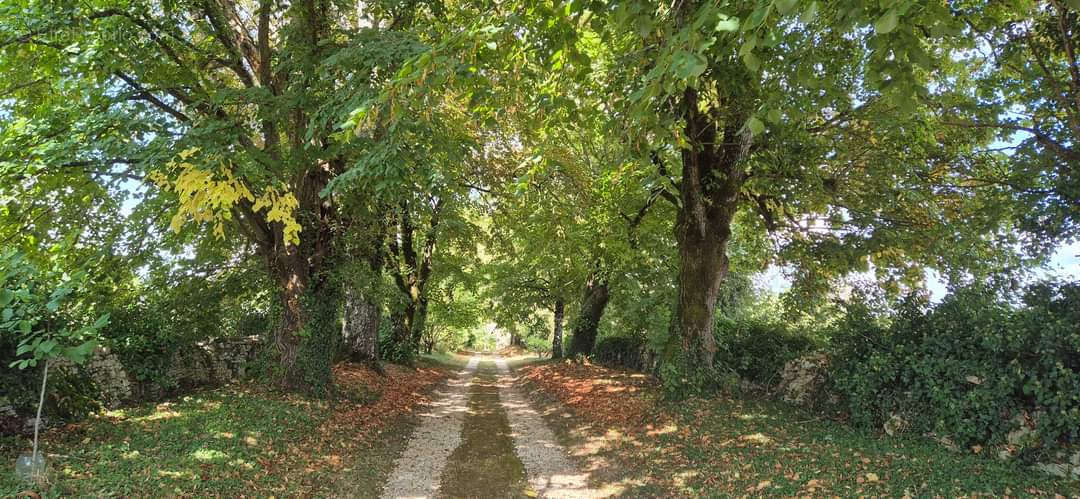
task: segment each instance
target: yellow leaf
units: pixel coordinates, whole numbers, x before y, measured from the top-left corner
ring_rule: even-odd
[[[192,147],[183,151],[178,154],[181,159],[185,160],[192,156],[201,149],[197,147]]]

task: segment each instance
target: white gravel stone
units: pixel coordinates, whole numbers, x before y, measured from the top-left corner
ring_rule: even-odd
[[[530,406],[513,382],[513,378],[504,359],[499,358],[494,361],[500,374],[498,380],[500,403],[506,411],[514,442],[515,451],[525,467],[530,485],[541,497],[558,498],[585,498],[600,497],[605,494],[588,487],[588,475],[571,461],[566,450],[557,441],[552,431],[546,424],[539,413]]]
[[[436,392],[437,397],[429,406],[429,410],[420,415],[421,422],[414,432],[403,454],[397,459],[393,470],[381,496],[385,498],[424,498],[437,496],[441,476],[450,455],[462,442],[462,433],[464,417],[467,411],[468,393],[472,378],[479,361],[478,357],[472,357],[464,371],[455,379],[449,380],[446,386]]]

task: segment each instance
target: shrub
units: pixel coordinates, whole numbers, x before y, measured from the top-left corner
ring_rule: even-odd
[[[722,316],[717,320],[716,333],[718,349],[715,362],[718,368],[728,367],[742,378],[759,383],[770,384],[775,381],[784,364],[808,352],[816,346],[813,340],[792,330],[789,326],[775,320],[756,317],[733,319]]]
[[[378,356],[380,360],[393,363],[410,365],[413,361],[415,352],[409,342],[402,342],[398,341],[394,334],[394,323],[392,318],[385,318],[379,322],[378,341]]]
[[[637,370],[645,370],[644,360],[645,340],[631,336],[608,336],[600,339],[595,346],[591,357],[594,361],[605,365],[621,367]]]
[[[544,337],[533,335],[528,335],[523,338],[524,345],[527,350],[531,352],[546,354],[551,352],[552,346],[552,341],[549,339]]]
[[[876,316],[852,306],[834,330],[831,342],[833,387],[843,396],[854,423],[878,426],[897,413],[916,429],[946,435],[962,446],[1004,442],[1008,433],[1017,428],[1017,416],[1033,421],[1035,438],[1043,449],[1078,440],[1080,431],[1080,284],[1042,283],[1029,287],[1019,308],[984,288],[973,287],[957,291],[932,308],[919,298],[908,297],[891,317]]]
[[[108,306],[112,320],[103,331],[104,343],[116,354],[139,391],[135,398],[154,398],[175,393],[182,388],[169,374],[168,370],[176,352],[195,348],[195,343],[214,338],[265,335],[272,328],[273,304],[258,273],[249,269],[220,274],[211,279],[194,276],[163,277],[152,275],[150,281],[112,295]]]

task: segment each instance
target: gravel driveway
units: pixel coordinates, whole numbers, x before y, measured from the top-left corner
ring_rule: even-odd
[[[450,381],[423,415],[404,452],[395,462],[395,468],[381,495],[385,498],[415,498],[457,496],[471,496],[578,498],[600,497],[601,493],[588,487],[588,476],[568,456],[542,418],[513,383],[514,378],[504,359],[495,356],[493,369],[488,361],[480,370],[479,382],[474,376],[481,358],[473,356],[460,376]],[[491,491],[492,474],[516,469],[519,474],[523,464],[528,488],[510,486],[504,491]],[[476,448],[495,454],[482,456],[483,460],[447,467],[451,455],[476,457]],[[501,428],[465,428],[466,423],[477,425],[501,421]],[[463,431],[470,436],[468,443],[462,438]]]

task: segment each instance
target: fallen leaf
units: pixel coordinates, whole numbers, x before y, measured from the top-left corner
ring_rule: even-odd
[[[873,473],[867,473],[866,476],[866,481],[870,483],[874,483],[879,481],[879,478],[877,474]]]

